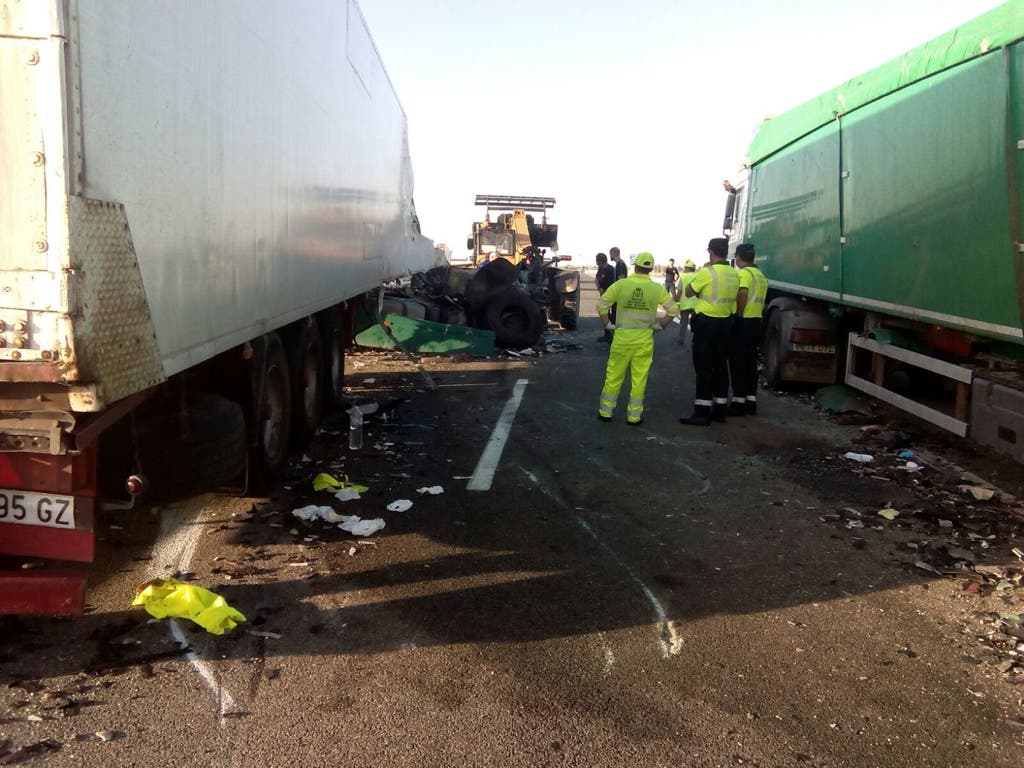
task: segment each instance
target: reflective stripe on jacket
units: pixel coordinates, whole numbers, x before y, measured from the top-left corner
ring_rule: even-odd
[[[663,286],[651,280],[648,275],[634,275],[615,282],[597,301],[597,311],[602,317],[607,316],[613,304],[617,305],[616,314],[616,338],[621,330],[651,332],[657,326],[657,308],[661,305],[670,316],[674,317],[678,315],[678,309],[670,295]]]
[[[747,266],[739,270],[739,289],[747,288],[747,299],[744,311],[742,315],[743,318],[762,318],[768,285],[767,277],[755,266]]]
[[[697,294],[696,313],[712,317],[728,317],[734,313],[736,296],[739,288],[739,278],[735,269],[724,263],[716,263],[698,270],[690,288]]]

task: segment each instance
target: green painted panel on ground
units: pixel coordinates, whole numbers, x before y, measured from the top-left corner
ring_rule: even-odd
[[[415,319],[387,313],[383,319],[391,325],[391,335],[380,324],[376,324],[356,335],[355,342],[361,346],[382,349],[402,349],[409,352],[432,353],[466,353],[473,356],[488,356],[494,353],[495,334],[491,331]]]

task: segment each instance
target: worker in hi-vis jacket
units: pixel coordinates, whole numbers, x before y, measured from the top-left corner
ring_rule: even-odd
[[[609,353],[605,379],[600,398],[598,416],[601,421],[611,421],[627,369],[630,373],[631,385],[627,411],[627,424],[638,425],[642,423],[644,396],[654,348],[653,332],[656,327],[665,328],[677,315],[679,310],[667,290],[649,277],[654,265],[654,258],[650,252],[641,252],[636,256],[634,275],[617,281],[610,286],[598,300],[597,311],[606,329],[610,327],[609,314],[614,305],[616,313],[615,330]],[[663,307],[665,315],[658,317],[658,307]]]

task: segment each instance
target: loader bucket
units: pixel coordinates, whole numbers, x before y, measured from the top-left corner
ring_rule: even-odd
[[[557,242],[558,224],[535,224],[531,223],[529,227],[529,232],[531,243],[534,247],[551,249],[557,251],[558,247]]]

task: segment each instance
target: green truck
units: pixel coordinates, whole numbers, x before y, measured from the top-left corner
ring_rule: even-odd
[[[1021,236],[1024,172],[1024,0],[1014,0],[764,123],[754,138],[741,177],[725,183],[728,194],[724,231],[732,242],[754,241],[759,264],[770,279],[764,338],[765,374],[770,384],[843,382],[962,436],[968,436],[1024,462],[1024,243]]]

